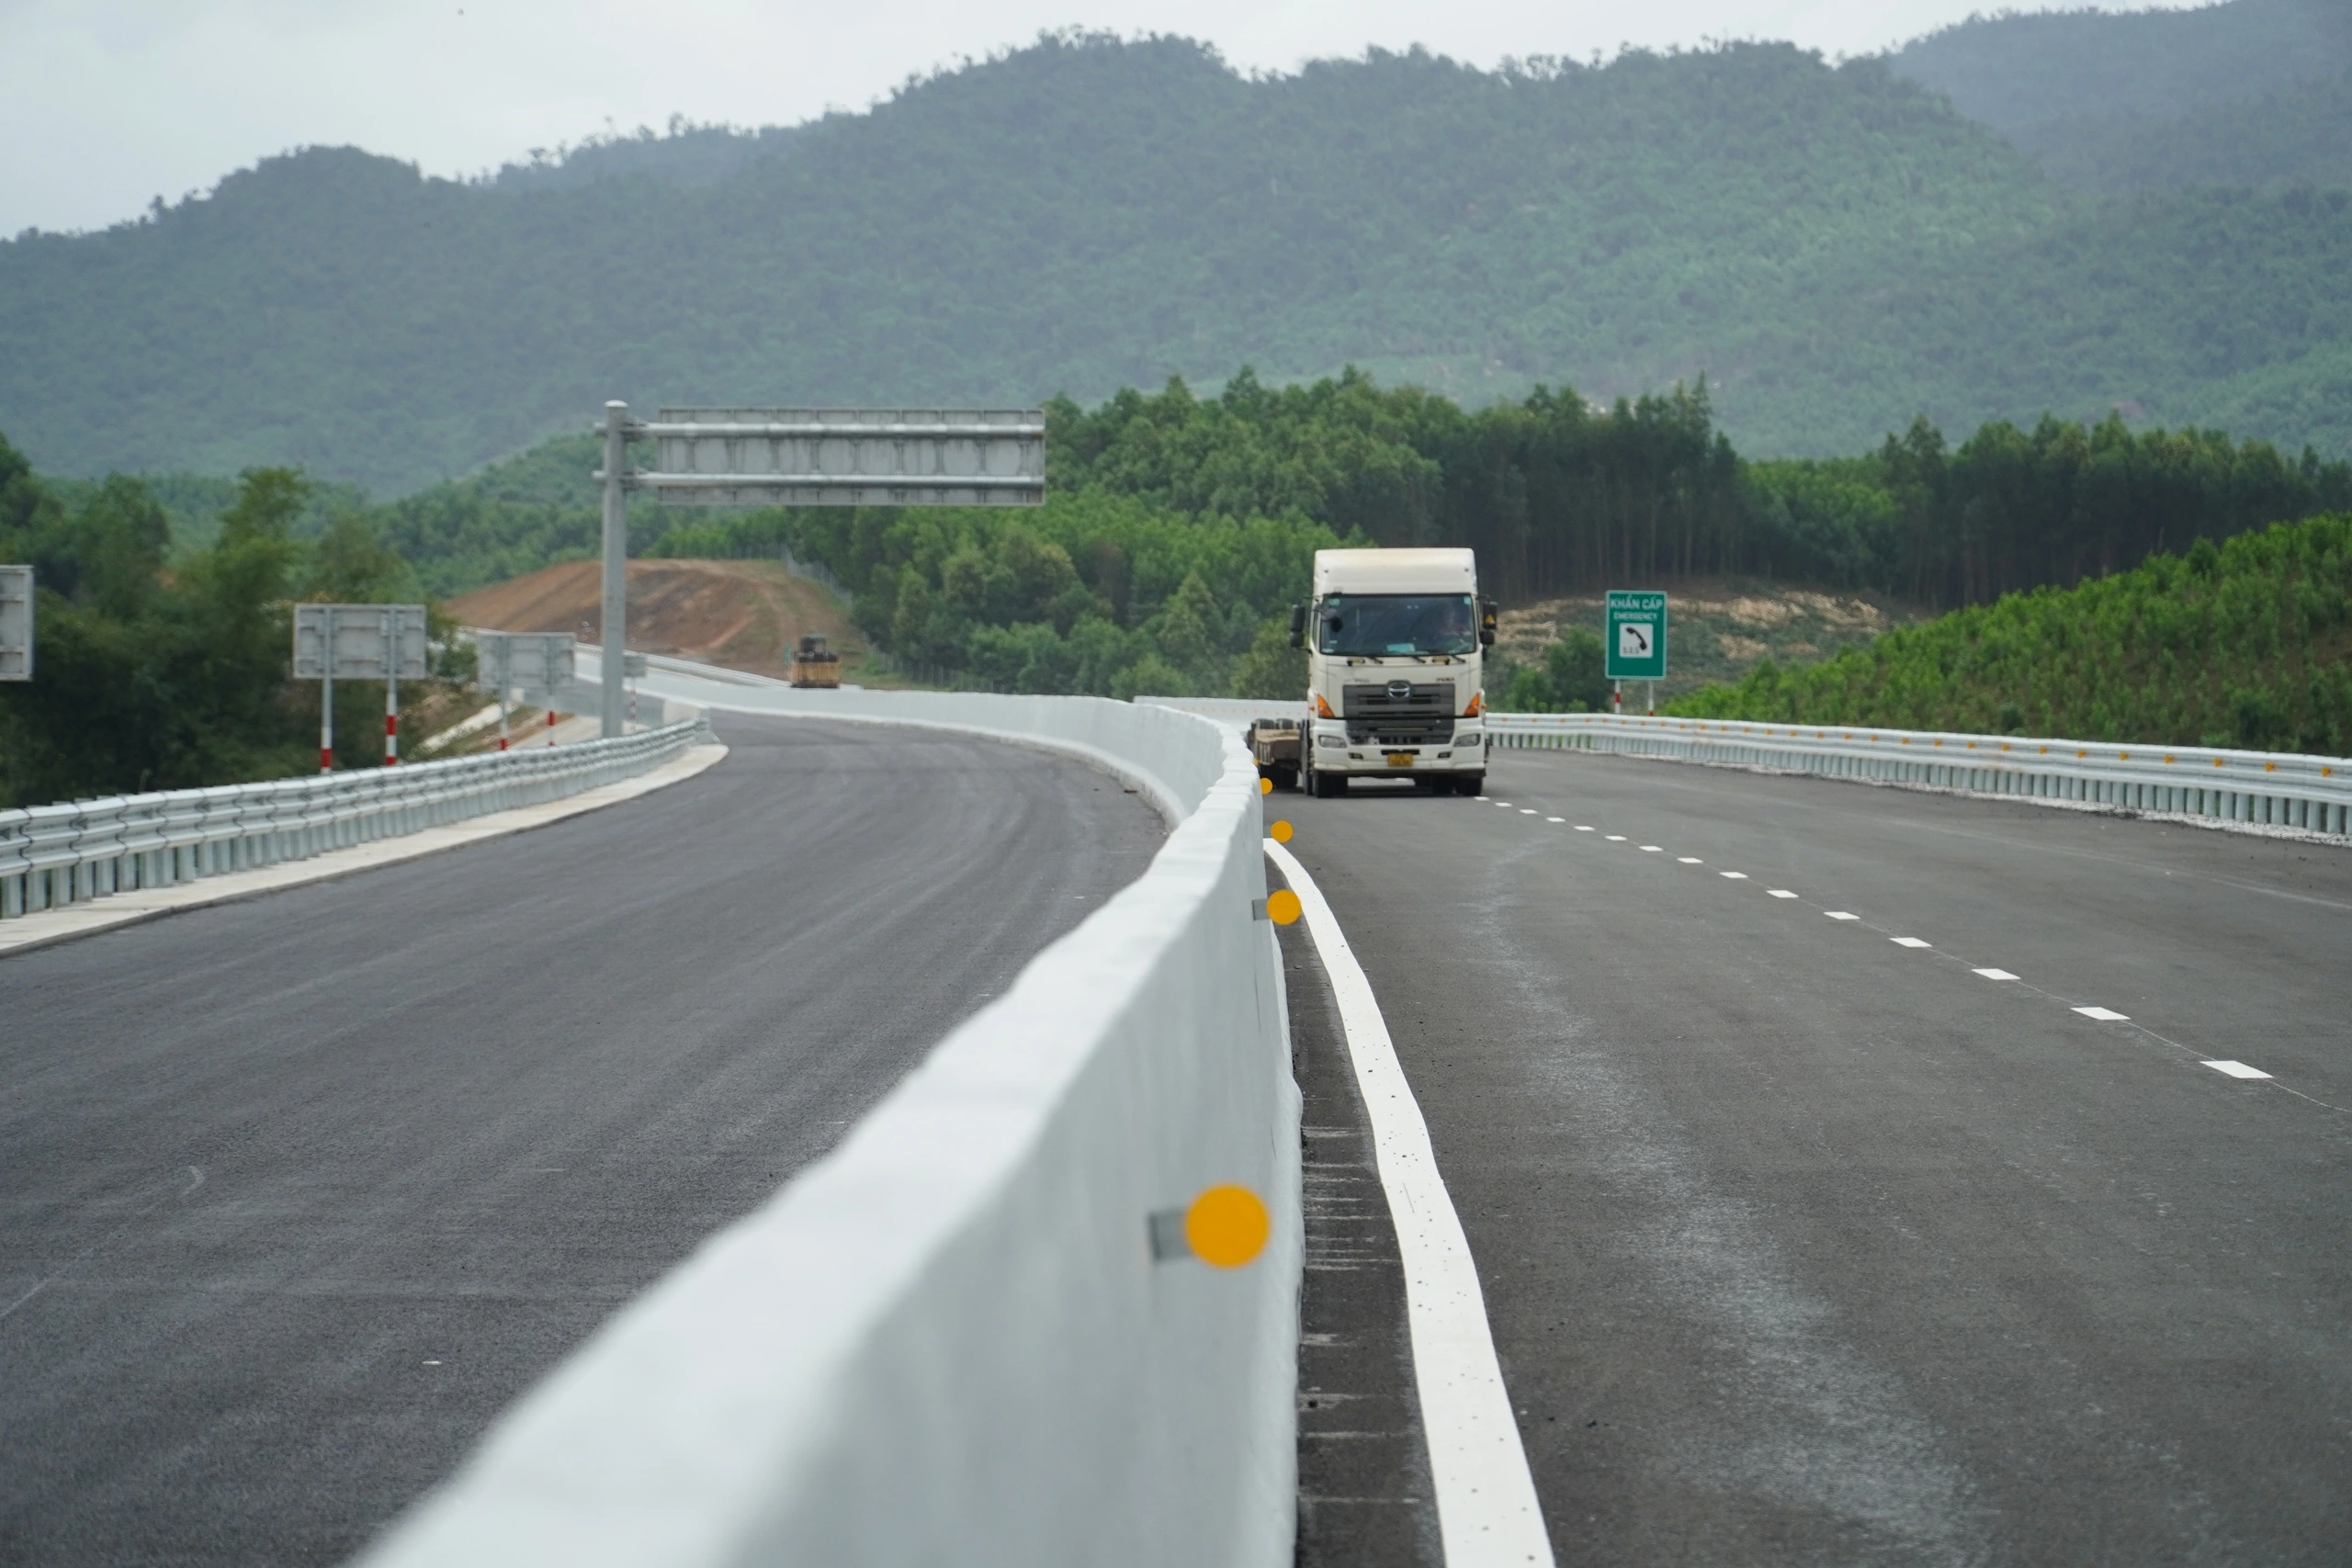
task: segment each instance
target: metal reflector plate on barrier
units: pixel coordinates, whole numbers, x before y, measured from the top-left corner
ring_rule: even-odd
[[[643,431],[658,443],[657,470],[633,477],[632,487],[650,489],[667,504],[789,505],[1036,505],[1045,492],[1045,423],[1043,410],[668,408]]]

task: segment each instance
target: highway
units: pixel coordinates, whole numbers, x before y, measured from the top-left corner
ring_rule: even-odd
[[[332,1563],[451,1468],[499,1412],[629,1297],[830,1146],[957,1021],[1145,866],[1165,835],[1159,817],[1105,774],[1042,752],[938,731],[718,716],[731,755],[704,774],[638,800],[481,846],[0,959],[0,1562]]]
[[[1498,750],[1486,800],[1360,789],[1339,800],[1272,799],[1373,983],[1475,1254],[1497,1348],[1555,1553],[1564,1564],[2343,1562],[2352,1533],[2352,852],[2045,808],[1578,753]],[[1307,1128],[1308,1269],[1302,1371],[1302,1563],[1436,1561],[1396,1258],[1339,1032],[1301,926],[1283,933]]]

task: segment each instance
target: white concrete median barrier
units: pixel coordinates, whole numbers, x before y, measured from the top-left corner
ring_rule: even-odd
[[[498,1423],[469,1462],[367,1554],[373,1568],[461,1564],[1170,1564],[1288,1563],[1295,1503],[1295,1366],[1300,1258],[1298,1105],[1265,884],[1255,770],[1235,739],[1209,722],[1172,711],[1092,699],[794,690],[672,670],[648,675],[663,696],[701,705],[951,727],[1086,756],[1132,780],[1171,818],[1170,836],[1143,876],[1031,963],[1010,990],[957,1029],[831,1153],[631,1303]],[[1156,1249],[1154,1219],[1230,1185],[1261,1197],[1272,1224],[1259,1251],[1216,1242]]]

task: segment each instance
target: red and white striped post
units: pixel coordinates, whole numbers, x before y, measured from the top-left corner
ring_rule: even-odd
[[[384,767],[398,766],[397,694],[397,672],[400,658],[399,616],[397,611],[386,611],[384,617],[384,633],[387,654],[386,673],[386,708]]]
[[[322,612],[322,702],[321,771],[323,775],[333,772],[333,696],[335,632],[335,613],[331,605]]]

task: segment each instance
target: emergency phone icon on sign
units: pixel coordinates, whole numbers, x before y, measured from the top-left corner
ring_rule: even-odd
[[[1618,652],[1620,657],[1625,659],[1647,659],[1652,651],[1649,628],[1645,625],[1629,622],[1621,622],[1618,626],[1619,644]]]

